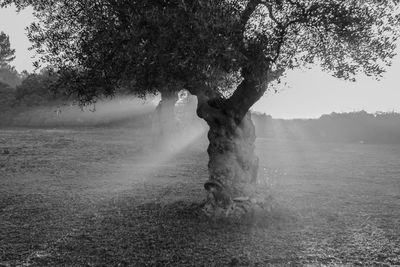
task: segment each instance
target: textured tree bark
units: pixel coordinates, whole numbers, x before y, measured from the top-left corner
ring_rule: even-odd
[[[210,179],[203,185],[207,191],[207,199],[203,207],[204,214],[214,218],[238,218],[253,214],[258,210],[264,208],[264,204],[256,193],[256,187],[258,167],[258,159],[254,153],[256,134],[249,110],[252,105],[261,98],[265,91],[268,80],[268,62],[261,62],[255,59],[254,64],[242,69],[242,80],[231,97],[225,98],[206,84],[194,84],[188,86],[188,90],[198,97],[198,103],[197,114],[207,122],[210,128],[208,134],[209,144],[208,150],[209,159],[208,168]]]
[[[255,142],[255,128],[252,122],[249,111],[239,123],[231,116],[219,114],[218,118],[209,122],[210,129],[208,134],[209,144],[208,150],[209,160],[208,167],[210,178],[204,185],[207,192],[207,200],[203,209],[208,216],[213,217],[241,217],[251,212],[255,204],[254,185],[257,180],[258,166],[258,157],[254,154]]]

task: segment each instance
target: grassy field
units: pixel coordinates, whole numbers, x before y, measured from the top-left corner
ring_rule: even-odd
[[[333,266],[381,266],[400,265],[400,146],[296,142],[257,139],[257,152],[260,157],[260,177],[269,188],[265,193],[274,204],[264,221],[251,224],[229,224],[209,221],[193,212],[190,206],[204,198],[203,184],[207,177],[206,139],[195,135],[172,152],[158,152],[152,149],[155,140],[149,140],[147,131],[135,130],[93,128],[78,130],[44,130],[34,129],[0,130],[0,266],[267,266],[286,265]]]

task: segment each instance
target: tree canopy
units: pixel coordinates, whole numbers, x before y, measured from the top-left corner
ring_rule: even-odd
[[[355,0],[306,1],[292,0],[227,0],[223,1],[201,0],[154,0],[136,1],[94,0],[74,1],[61,0],[53,1],[16,1],[4,0],[3,5],[14,2],[20,7],[30,4],[35,7],[39,22],[31,24],[29,36],[43,61],[57,67],[75,86],[70,88],[83,101],[90,101],[98,95],[110,95],[118,86],[124,86],[139,94],[154,92],[163,88],[180,86],[187,87],[193,94],[220,94],[225,88],[227,77],[237,85],[231,98],[233,102],[239,100],[246,111],[266,90],[269,76],[277,69],[291,69],[310,64],[319,64],[325,70],[340,78],[353,79],[359,73],[376,76],[381,75],[393,56],[399,21],[397,1]],[[257,84],[252,92],[247,86],[239,86],[251,81]]]
[[[110,95],[119,87],[124,87],[140,95],[172,87],[186,87],[192,94],[222,98],[231,106],[241,107],[242,113],[247,111],[264,93],[276,70],[285,70],[315,64],[339,78],[352,79],[359,73],[380,77],[394,55],[395,43],[399,30],[398,0],[378,0],[349,1],[337,0],[322,1],[310,0],[227,0],[223,1],[201,0],[151,0],[137,1],[93,0],[75,1],[59,0],[55,1],[3,0],[2,6],[13,2],[20,8],[30,4],[34,6],[39,22],[32,24],[29,31],[29,36],[38,52],[42,55],[42,61],[57,67],[69,83],[71,91],[82,101],[92,101],[97,95]],[[233,92],[224,97],[227,84]]]

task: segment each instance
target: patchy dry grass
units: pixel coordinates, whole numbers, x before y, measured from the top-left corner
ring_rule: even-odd
[[[1,130],[0,135],[0,266],[233,266],[304,265],[355,266],[400,265],[400,147],[388,146],[301,143],[260,139],[257,144],[260,161],[260,176],[268,186],[276,204],[262,223],[252,224],[229,224],[208,221],[194,213],[191,204],[200,201],[204,196],[202,183],[207,179],[205,145],[204,139],[174,155],[151,154],[147,133],[140,130],[98,129],[81,130]]]

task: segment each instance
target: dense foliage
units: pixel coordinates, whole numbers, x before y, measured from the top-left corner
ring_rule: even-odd
[[[10,108],[12,104],[13,104],[15,99],[14,90],[12,87],[7,84],[0,81],[0,111],[4,111]]]
[[[19,73],[18,72],[14,67],[8,64],[2,64],[4,65],[0,66],[0,82],[2,82],[7,84],[14,88],[20,84],[24,78],[24,75]]]
[[[19,104],[31,106],[49,103],[49,102],[57,100],[66,100],[66,95],[59,91],[55,84],[56,84],[57,76],[53,74],[51,70],[47,69],[43,69],[40,73],[29,74],[15,90],[15,97],[18,105]]]
[[[346,1],[336,0],[325,1],[271,0],[227,0],[223,1],[199,0],[116,1],[112,0],[56,1],[2,0],[3,6],[13,2],[22,7],[30,4],[35,7],[39,21],[30,27],[30,39],[35,43],[34,47],[43,55],[42,60],[57,67],[68,82],[71,93],[75,94],[82,102],[91,101],[100,95],[112,95],[117,87],[123,87],[142,96],[149,92],[184,86],[197,96],[206,94],[207,100],[227,97],[220,93],[226,89],[226,77],[234,92],[226,106],[240,106],[243,114],[264,93],[274,70],[288,69],[316,63],[337,77],[352,79],[359,73],[380,76],[394,54],[394,43],[398,34],[396,28],[399,22],[397,1],[355,0]]]

